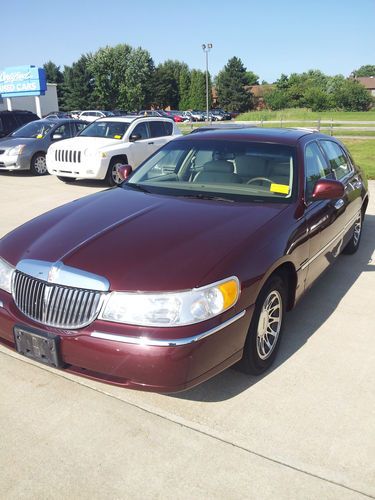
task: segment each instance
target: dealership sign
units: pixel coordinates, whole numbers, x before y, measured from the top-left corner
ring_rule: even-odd
[[[39,68],[35,66],[20,66],[16,67],[9,67],[0,72],[0,94],[3,98],[8,97],[37,96],[44,95],[47,89],[46,76],[45,70],[43,68]]]

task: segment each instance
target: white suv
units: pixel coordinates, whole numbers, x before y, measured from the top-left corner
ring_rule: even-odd
[[[181,135],[180,131],[171,119],[165,118],[130,116],[123,117],[110,117],[99,119],[89,125],[77,136],[71,139],[59,141],[49,147],[46,158],[48,172],[65,182],[73,182],[76,178],[99,179],[104,179],[112,186],[123,182],[118,175],[117,169],[119,165],[128,164],[132,165],[133,169],[166,143],[175,137]]]

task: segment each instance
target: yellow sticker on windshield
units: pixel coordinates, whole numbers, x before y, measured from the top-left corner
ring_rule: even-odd
[[[41,134],[39,134],[35,137],[38,139],[42,139],[43,137],[43,135]]]
[[[272,183],[270,186],[270,191],[276,193],[284,194],[288,194],[289,192],[289,186],[287,185]]]
[[[121,135],[114,135],[114,138],[117,139],[121,139]]]

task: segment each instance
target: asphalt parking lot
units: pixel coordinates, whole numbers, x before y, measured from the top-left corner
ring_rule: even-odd
[[[94,382],[39,365],[0,345],[0,496],[5,499],[57,499],[174,498],[338,499],[375,498],[375,181],[370,183],[372,193],[360,248],[356,256],[341,256],[289,316],[277,361],[271,372],[261,377],[247,377],[233,368],[194,389],[172,396],[132,391]],[[55,206],[105,188],[101,182],[82,182],[66,185],[51,176],[38,178],[25,174],[0,173],[0,237],[21,223]]]

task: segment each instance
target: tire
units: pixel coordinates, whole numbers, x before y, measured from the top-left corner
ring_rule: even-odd
[[[247,374],[258,375],[269,369],[273,362],[277,354],[283,329],[286,308],[287,294],[287,287],[283,278],[279,275],[275,274],[266,282],[258,296],[255,305],[255,309],[246,339],[243,357],[239,364],[239,368]],[[275,334],[270,334],[271,330]]]
[[[31,160],[30,169],[31,173],[34,175],[40,176],[48,174],[47,168],[46,165],[46,157],[45,153],[41,152],[39,152],[34,155]]]
[[[105,180],[108,185],[112,187],[112,186],[116,186],[121,184],[124,181],[118,176],[117,171],[117,167],[123,165],[127,163],[127,159],[115,158],[113,159],[112,159],[109,165]]]
[[[362,233],[363,219],[363,215],[362,210],[358,215],[354,224],[354,231],[352,236],[348,243],[344,248],[342,253],[349,255],[353,254],[358,250],[361,238]]]
[[[75,178],[68,177],[62,176],[57,176],[57,178],[61,181],[65,183],[71,183],[75,181],[77,179]]]

